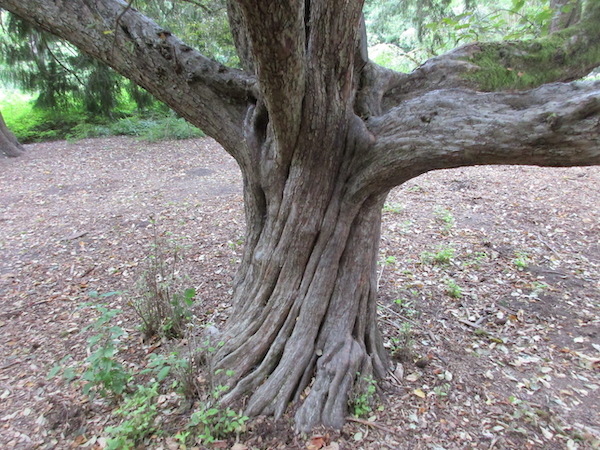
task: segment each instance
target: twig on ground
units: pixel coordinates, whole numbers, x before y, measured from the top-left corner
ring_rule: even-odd
[[[536,233],[536,236],[539,241],[549,249],[558,257],[560,257],[559,253],[551,246],[546,242],[542,239],[540,235]]]
[[[380,307],[394,314],[398,317],[414,325],[416,325],[416,322],[406,317],[395,311],[389,307],[385,305],[381,304],[379,304]]]
[[[359,423],[365,425],[378,429],[387,433],[392,434],[398,437],[402,436],[398,433],[386,427],[375,422],[373,422],[366,420],[353,417],[347,417],[347,420],[353,422]]]

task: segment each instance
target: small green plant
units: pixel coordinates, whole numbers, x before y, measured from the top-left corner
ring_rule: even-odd
[[[413,345],[414,347],[413,334],[411,324],[407,322],[403,322],[398,331],[398,334],[390,339],[391,347],[391,354],[394,359],[404,362],[412,361],[413,357]]]
[[[401,213],[404,209],[403,205],[399,203],[386,203],[383,208],[383,211],[392,213],[397,214]]]
[[[208,445],[217,440],[226,438],[234,434],[238,434],[245,431],[245,424],[248,420],[248,417],[228,407],[223,408],[219,404],[219,400],[223,393],[227,391],[228,387],[220,385],[215,387],[210,397],[206,401],[201,403],[200,408],[193,413],[187,426],[187,433],[185,439],[191,434],[197,442],[203,445]]]
[[[388,256],[383,260],[382,264],[387,266],[390,265],[394,264],[397,262],[397,258],[394,256]]]
[[[350,408],[354,416],[358,418],[368,416],[368,414],[372,412],[375,401],[376,389],[376,380],[371,376],[363,376],[359,373],[357,373],[357,382],[355,386],[355,391],[350,400],[349,403]]]
[[[405,298],[399,298],[395,300],[394,301],[394,305],[395,304],[400,308],[402,313],[407,317],[412,317],[416,315],[417,315],[417,311],[414,307],[413,302]]]
[[[201,386],[198,378],[201,368],[201,359],[190,349],[186,354],[182,355],[177,352],[172,352],[168,355],[156,354],[152,354],[146,369],[143,370],[139,373],[153,373],[157,381],[161,382],[171,375],[174,379],[172,386],[175,390],[188,399],[193,399],[199,397],[201,392]]]
[[[430,252],[421,252],[421,259],[422,263],[427,264],[438,264],[442,265],[449,264],[455,255],[455,250],[451,247],[442,247],[434,253]]]
[[[452,386],[448,383],[444,383],[443,385],[434,387],[433,393],[434,392],[438,398],[448,397],[448,394]]]
[[[526,252],[516,252],[515,255],[515,259],[513,259],[513,263],[517,268],[518,270],[522,270],[526,269],[529,265],[530,260]]]
[[[100,305],[92,305],[91,307],[100,313],[100,317],[83,331],[92,328],[98,333],[87,339],[89,355],[84,362],[86,368],[81,378],[86,382],[82,389],[84,394],[94,396],[96,392],[103,396],[115,396],[120,397],[125,391],[132,376],[115,357],[118,352],[118,346],[119,340],[125,333],[122,327],[109,324],[114,317],[121,313],[121,310],[108,308]],[[103,294],[104,297],[119,294],[115,292]],[[96,297],[97,293],[91,292],[89,296]]]
[[[476,252],[472,254],[468,260],[464,262],[464,266],[469,267],[479,268],[482,262],[483,262],[489,258],[488,254],[485,252]]]
[[[154,241],[152,252],[146,261],[146,267],[137,283],[138,297],[132,303],[133,308],[142,322],[142,328],[147,339],[156,336],[168,338],[180,338],[184,336],[186,326],[192,318],[191,307],[197,292],[192,288],[183,289],[181,286],[185,278],[178,267],[183,260],[181,247],[158,238],[155,231]]]
[[[445,282],[446,286],[446,293],[451,297],[457,299],[462,297],[463,296],[462,289],[452,278],[448,278]]]
[[[124,420],[118,425],[114,427],[109,427],[105,430],[109,436],[107,443],[107,448],[116,450],[125,449],[131,449],[143,443],[144,439],[152,434],[156,431],[155,420],[158,413],[155,401],[158,396],[158,383],[153,383],[150,387],[138,386],[134,394],[127,398],[122,406],[116,411],[116,415],[121,416]]]
[[[99,393],[102,397],[120,398],[125,392],[132,378],[131,374],[115,357],[118,352],[118,346],[120,339],[125,333],[122,327],[110,324],[122,310],[108,308],[103,305],[84,304],[83,307],[88,307],[96,310],[100,315],[93,323],[83,329],[82,333],[92,328],[96,333],[87,339],[89,356],[82,362],[78,363],[84,368],[80,378],[83,383],[82,392],[92,397]],[[70,354],[55,365],[49,373],[47,378],[52,378],[62,372],[62,376],[68,383],[78,378],[77,371],[72,367],[65,367],[66,362],[70,359]],[[94,298],[101,298],[119,294],[117,291],[99,295],[95,292],[91,292],[90,296]]]
[[[442,224],[442,230],[447,234],[455,225],[455,221],[454,217],[451,212],[451,211],[445,208],[437,208],[434,212],[437,221]]]
[[[535,281],[532,285],[532,291],[529,295],[529,297],[534,298],[538,298],[540,294],[541,294],[545,291],[551,287],[547,284],[542,282]]]

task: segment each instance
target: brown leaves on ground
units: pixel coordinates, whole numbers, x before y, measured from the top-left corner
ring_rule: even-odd
[[[443,448],[591,448],[600,441],[600,203],[600,168],[547,169],[503,167],[457,169],[426,174],[391,192],[384,210],[380,271],[380,323],[394,363],[388,378],[379,384],[371,416],[348,422],[340,432],[316,430],[313,436],[297,436],[291,430],[291,417],[276,421],[264,417],[248,423],[245,435],[224,442],[225,448],[396,449]],[[154,226],[186,248],[191,280],[198,293],[195,314],[218,327],[227,316],[231,282],[243,245],[243,211],[240,176],[235,164],[211,139],[150,144],[127,138],[107,138],[70,143],[60,142],[30,145],[24,157],[0,162],[0,448],[75,447],[101,448],[106,443],[104,430],[117,422],[110,404],[89,400],[56,379],[45,379],[52,366],[68,353],[81,360],[87,355],[84,329],[95,317],[78,305],[89,300],[88,291],[125,293],[111,298],[112,306],[125,308],[121,325],[127,332],[120,355],[129,366],[144,367],[150,355],[164,350],[154,342],[144,343],[127,300],[151,245]],[[160,402],[161,421],[176,433],[186,423],[175,395]],[[177,441],[156,435],[146,444],[153,448],[177,448]]]

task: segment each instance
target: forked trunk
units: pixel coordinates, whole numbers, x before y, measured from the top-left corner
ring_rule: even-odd
[[[282,415],[290,401],[301,403],[296,415],[296,427],[305,431],[318,424],[340,428],[346,418],[348,394],[358,376],[384,375],[388,363],[376,322],[376,265],[380,232],[381,209],[386,193],[359,194],[351,175],[366,146],[359,120],[341,120],[332,128],[338,132],[305,134],[289,162],[289,170],[272,175],[280,166],[266,157],[259,174],[244,170],[248,228],[244,259],[236,280],[233,311],[222,339],[224,345],[215,353],[214,368],[233,371],[235,375],[224,381],[233,387],[223,400],[229,403],[249,394],[247,413],[251,415],[264,414]],[[269,155],[268,144],[261,146],[263,155]]]

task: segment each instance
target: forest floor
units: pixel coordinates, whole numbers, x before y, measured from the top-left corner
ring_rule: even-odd
[[[312,449],[599,448],[600,434],[600,168],[560,169],[498,166],[439,171],[418,177],[391,192],[384,209],[379,271],[381,327],[394,362],[389,379],[378,382],[376,394],[370,381],[355,399],[349,414],[361,412],[339,431],[316,430],[311,436],[294,434],[290,417],[251,419],[243,433],[217,442],[213,447],[237,449]],[[139,375],[156,357],[188,343],[143,339],[139,320],[131,306],[140,295],[140,280],[157,245],[176,244],[185,255],[186,264],[176,270],[177,277],[195,289],[194,322],[219,328],[228,315],[232,278],[242,253],[244,224],[240,174],[233,160],[211,139],[148,143],[129,138],[112,138],[28,145],[25,157],[0,160],[0,448],[104,448],[110,428],[129,418],[117,413],[118,405],[99,396],[92,399],[82,393],[79,377],[91,366],[80,363],[91,354],[86,339],[109,328],[98,325],[98,318],[115,309],[123,312],[107,323],[122,328],[115,359]],[[138,448],[180,449],[175,433],[184,431],[191,412],[201,408],[199,402],[190,405],[176,392],[165,390],[151,397],[158,414],[149,425],[132,421],[134,432],[155,426]],[[80,305],[104,303],[105,311]],[[53,367],[60,369],[57,377],[47,378]],[[60,374],[76,377],[69,385]]]

